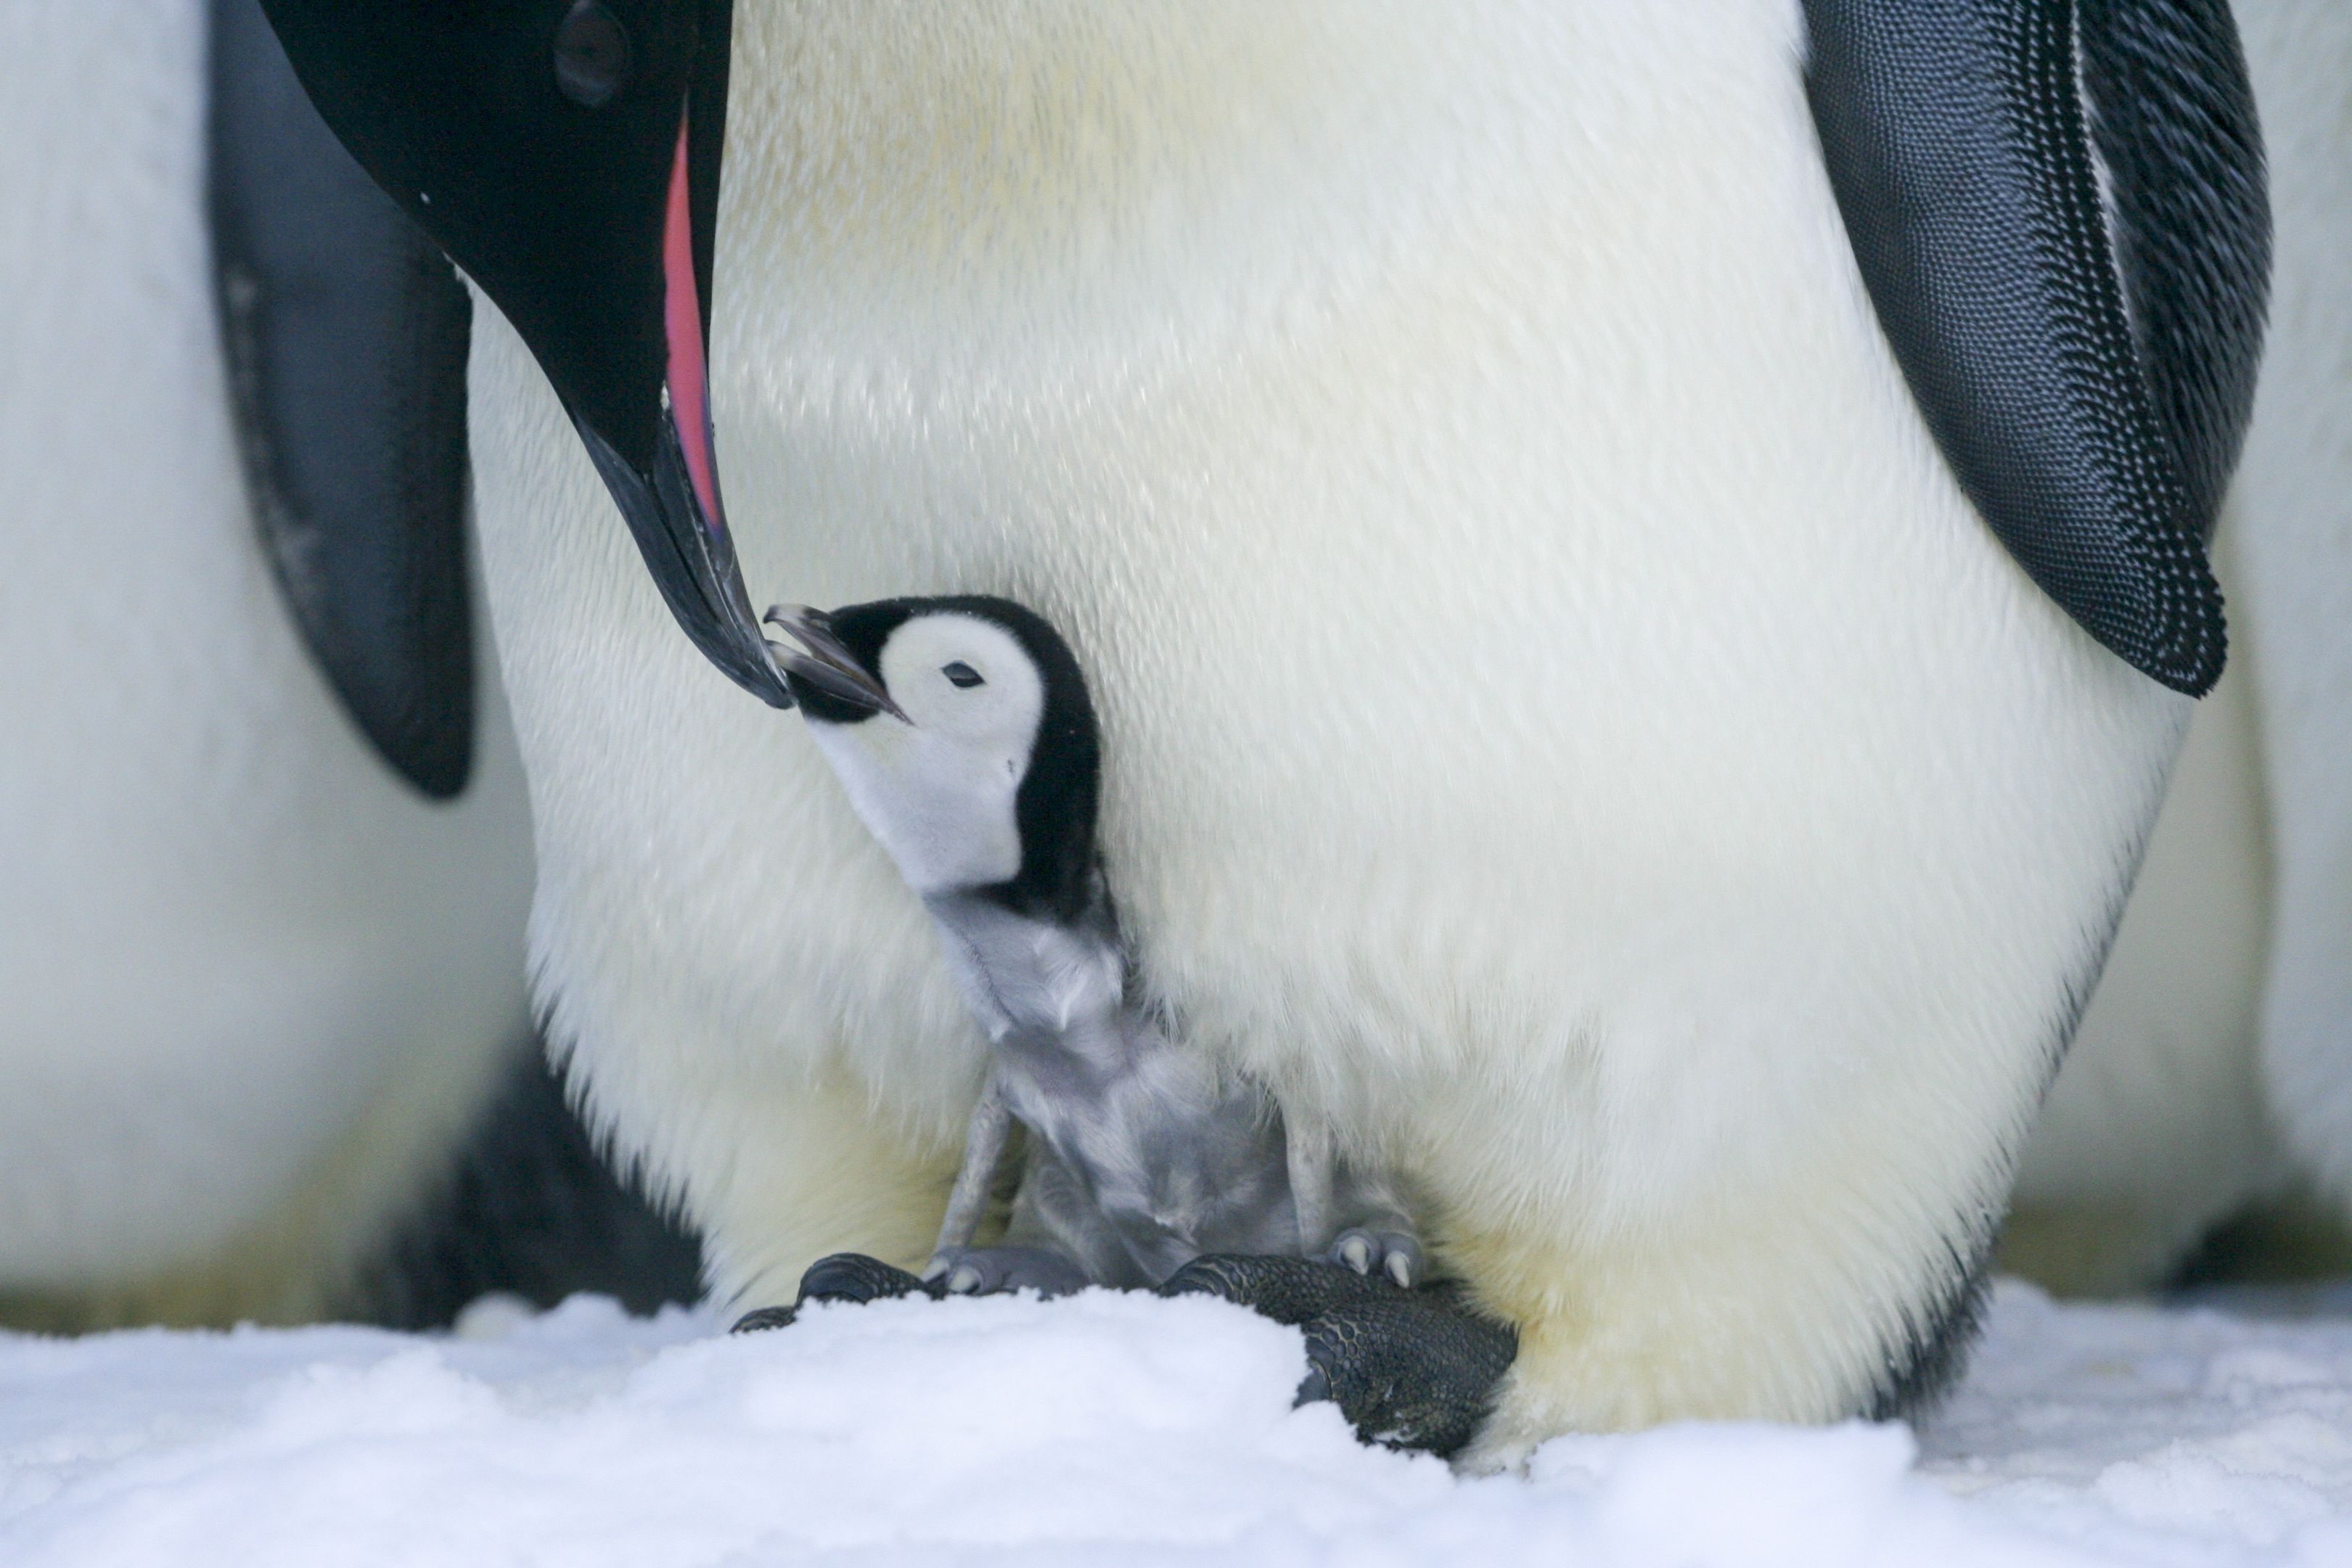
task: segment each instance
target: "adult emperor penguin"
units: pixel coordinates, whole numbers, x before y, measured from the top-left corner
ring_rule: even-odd
[[[2246,0],[2247,40],[2256,87],[2279,107],[2279,268],[2277,352],[2266,371],[2237,498],[2244,584],[2255,605],[2252,670],[2262,704],[2266,792],[2276,853],[2277,894],[2263,999],[2262,1060],[2265,1103],[2298,1166],[2315,1178],[2342,1217],[2352,1217],[2352,275],[2343,262],[2352,240],[2352,14],[2321,0]]]
[[[926,930],[796,735],[703,665],[780,702],[739,577],[819,603],[936,591],[1017,597],[1086,643],[1107,742],[1101,841],[1120,873],[1143,979],[1191,1040],[1270,1084],[1291,1117],[1411,1176],[1439,1257],[1521,1340],[1478,1453],[1492,1460],[1549,1433],[1710,1415],[1814,1418],[1901,1407],[1953,1367],[2021,1133],[2100,962],[2190,706],[2221,669],[2223,625],[2200,540],[2237,449],[2256,357],[2268,243],[2257,139],[2234,33],[2220,5],[1727,0],[1696,8],[1570,4],[835,6],[717,0],[524,0],[478,7],[266,0],[326,119],[499,308],[477,315],[473,415],[485,574],[531,791],[541,870],[533,960],[589,1104],[706,1225],[719,1285],[744,1301],[785,1301],[810,1260],[840,1249],[920,1262],[983,1061]]]
[[[2342,1243],[2306,1223],[2297,1188],[2315,1187],[2341,1224],[2352,1212],[2352,1083],[2345,1041],[2352,1030],[2352,275],[2342,263],[2352,244],[2352,11],[2327,0],[2239,0],[2234,6],[2261,113],[2277,236],[2271,340],[2242,462],[2222,515],[2216,565],[2231,601],[2234,653],[2225,679],[2199,707],[2111,957],[2028,1147],[2000,1260],[2063,1289],[2100,1291],[2158,1285],[2215,1224],[2252,1202],[2259,1223],[2235,1229],[2234,1248],[2261,1244],[2260,1265],[2341,1269]]]
[[[51,1327],[354,1314],[408,1324],[444,1321],[477,1291],[599,1286],[654,1298],[693,1285],[691,1259],[598,1166],[535,1051],[522,975],[530,867],[527,806],[502,698],[469,646],[462,375],[467,301],[445,266],[315,121],[256,6],[96,1],[0,15],[0,159],[12,216],[0,253],[0,445],[10,475],[11,568],[0,591],[0,1322]],[[219,264],[236,389],[232,398],[213,277]]]

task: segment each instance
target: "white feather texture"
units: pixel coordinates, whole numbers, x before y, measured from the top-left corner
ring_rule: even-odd
[[[2257,1045],[2274,891],[2248,629],[2252,622],[2229,542],[2255,522],[2235,503],[2225,509],[2223,548],[2216,558],[2235,632],[2231,664],[2218,688],[2199,705],[2108,961],[2027,1145],[2000,1263],[2052,1288],[2085,1294],[2155,1288],[2215,1225],[2260,1194],[2283,1173],[2277,1136],[2264,1112]]]
[[[2352,1205],[2352,13],[2334,0],[2239,0],[2237,6],[2263,129],[2277,235],[2271,326],[2252,428],[2226,513],[2219,559],[2232,623],[2231,670],[2197,716],[2110,963],[2030,1145],[2003,1260],[2056,1285],[2102,1291],[2154,1284],[2212,1223],[2293,1170],[2325,1184],[2340,1207]]]
[[[1699,1416],[1832,1416],[1867,1404],[1937,1316],[1999,1206],[2060,1024],[2105,939],[2189,707],[2094,645],[2008,559],[1949,480],[1870,313],[1822,167],[1800,85],[1795,0],[1467,0],[1463,4],[803,5],[740,4],[715,292],[715,405],[730,503],[753,595],[832,604],[905,592],[997,591],[1034,604],[1067,632],[1092,680],[1106,737],[1103,845],[1145,976],[1194,1042],[1275,1084],[1290,1115],[1394,1160],[1431,1198],[1437,1250],[1524,1333],[1487,1457],[1550,1432]],[[532,793],[541,866],[533,957],[593,1105],[709,1226],[721,1286],[751,1302],[788,1299],[800,1268],[836,1247],[919,1261],[939,1215],[982,1055],[917,904],[853,818],[797,720],[761,709],[706,667],[671,622],[541,377],[503,321],[478,317],[475,415],[486,565]]]
[[[2275,930],[2263,1027],[2263,1069],[2270,1105],[2297,1157],[2345,1204],[2352,1206],[2352,10],[2327,0],[2257,0],[2240,8],[2272,168],[2276,265],[2263,378],[2235,495],[2244,522],[2240,550],[2251,613],[2240,619],[2259,695],[2278,871]]]
[[[427,1178],[526,1033],[522,934],[531,877],[520,765],[491,682],[475,785],[453,806],[427,805],[369,751],[296,638],[260,550],[236,465],[210,297],[203,200],[205,6],[194,0],[0,6],[0,179],[10,210],[0,257],[0,451],[5,457],[10,548],[0,582],[0,1297],[134,1291],[171,1275],[190,1300],[147,1299],[142,1312],[285,1315],[310,1312]]]

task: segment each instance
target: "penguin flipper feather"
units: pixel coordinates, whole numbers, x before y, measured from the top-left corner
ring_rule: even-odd
[[[2221,604],[2204,547],[2251,413],[2269,275],[2270,225],[2260,141],[2242,51],[2224,0],[1946,0],[1891,6],[1867,0],[1805,0],[1807,93],[1847,235],[1877,316],[1928,427],[1969,497],[2020,565],[2094,637],[2154,679],[2200,696],[2220,675],[2227,643]]]
[[[256,0],[213,0],[208,141],[213,270],[235,422],[257,524],[300,635],[347,712],[389,765],[428,796],[444,800],[463,790],[472,768],[475,685],[467,571],[466,372],[470,334],[470,298],[439,251],[372,182],[317,116]]]

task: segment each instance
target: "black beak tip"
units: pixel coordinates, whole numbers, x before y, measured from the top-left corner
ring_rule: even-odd
[[[675,619],[706,657],[740,685],[773,707],[791,708],[794,701],[751,611],[730,536],[704,515],[688,478],[674,427],[666,417],[651,472],[644,472],[622,455],[587,420],[575,418],[575,426],[627,524],[647,568]]]

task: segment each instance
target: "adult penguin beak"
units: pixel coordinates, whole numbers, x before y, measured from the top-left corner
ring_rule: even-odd
[[[320,113],[372,176],[503,313],[542,367],[620,510],[670,612],[698,647],[737,684],[777,707],[793,701],[749,605],[721,497],[709,393],[709,311],[731,38],[732,0],[260,0]]]
[[[885,712],[907,724],[913,722],[892,698],[877,674],[867,669],[834,633],[827,616],[806,606],[779,605],[769,608],[763,620],[786,632],[798,646],[769,645],[776,663],[787,675],[835,698],[864,710]]]
[[[662,413],[650,471],[629,463],[582,410],[572,409],[575,428],[633,534],[646,563],[673,616],[708,658],[739,685],[775,707],[790,707],[793,702],[751,608],[721,500],[709,402],[706,325],[699,278],[708,275],[707,258],[698,256],[693,212],[694,175],[690,126],[681,122],[667,198],[661,250],[662,318],[666,346]]]

